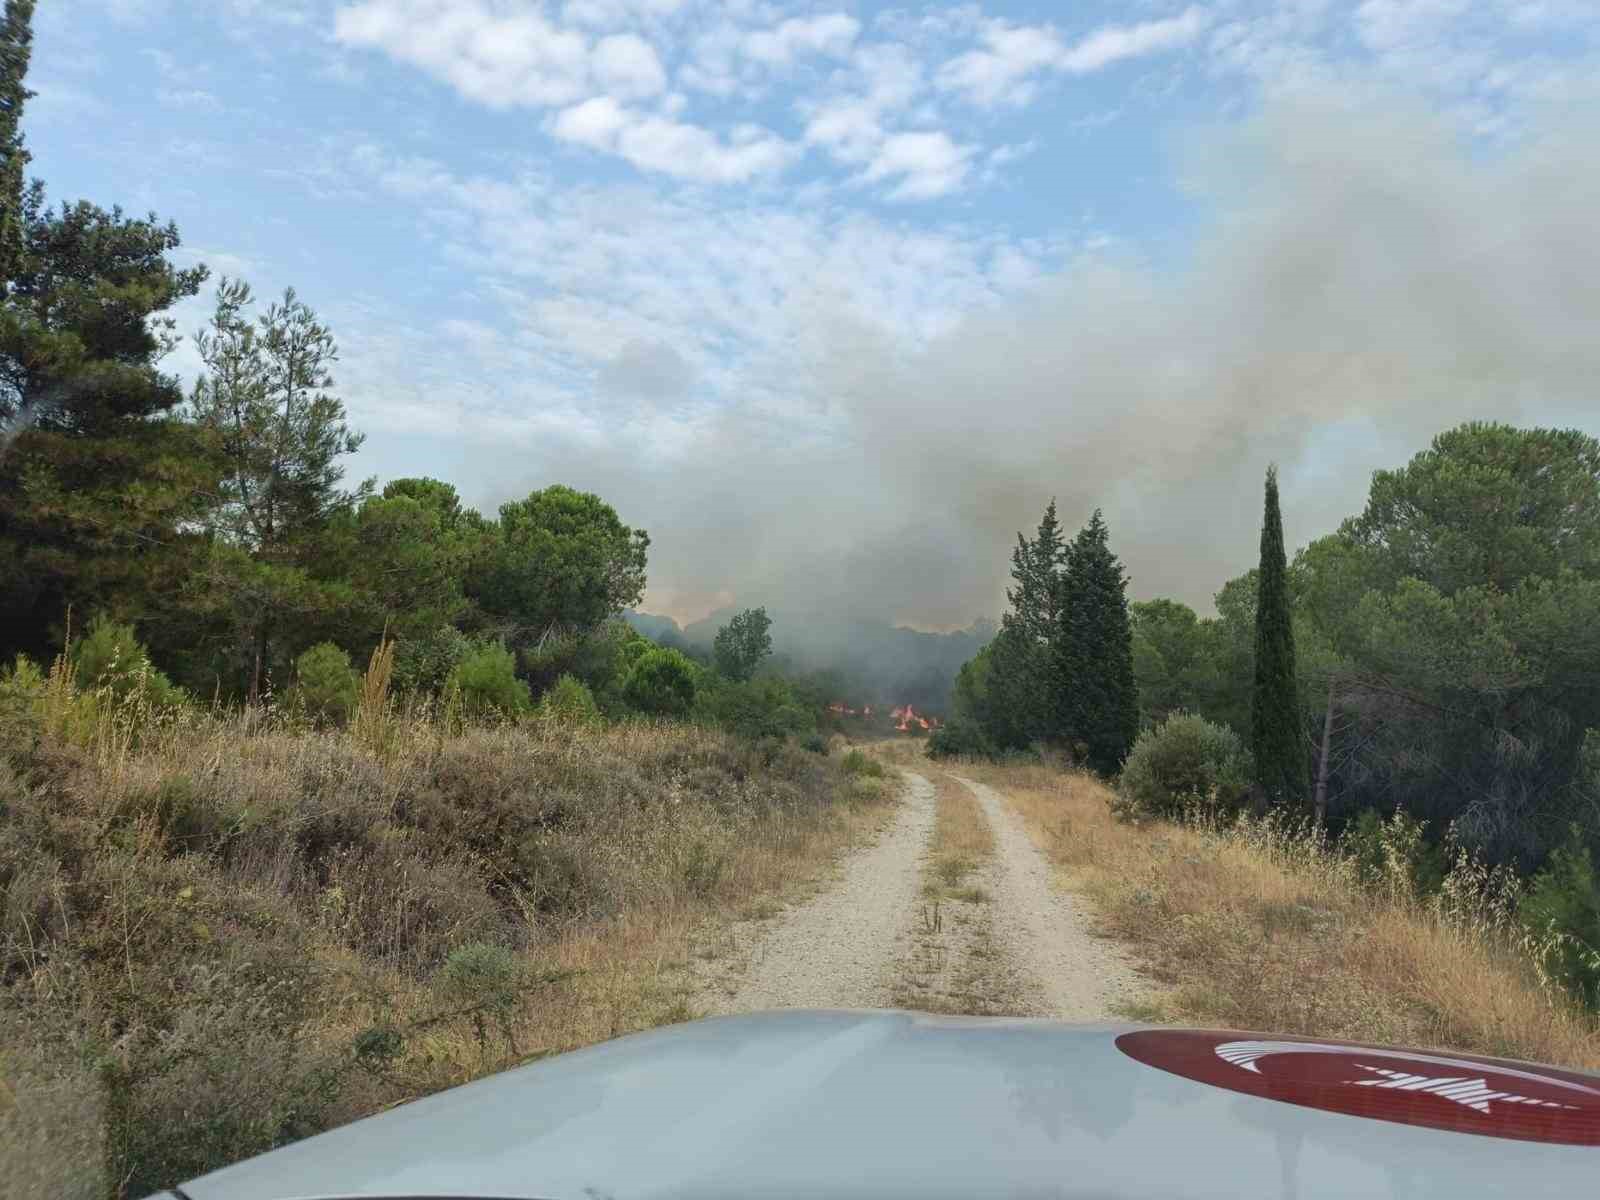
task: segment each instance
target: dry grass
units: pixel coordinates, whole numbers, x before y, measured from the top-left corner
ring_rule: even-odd
[[[1096,903],[1105,932],[1131,943],[1146,959],[1146,970],[1168,988],[1158,1006],[1134,1015],[1149,1019],[1457,1049],[1591,1069],[1600,1068],[1600,1030],[1555,989],[1541,981],[1510,929],[1470,912],[1359,886],[1349,864],[1308,839],[1285,837],[1267,827],[1211,830],[1157,823],[1134,827],[1111,818],[1108,788],[1092,778],[1047,768],[973,765],[965,769],[1008,795],[1038,843]]]
[[[964,879],[976,869],[987,863],[994,853],[994,836],[980,807],[969,791],[947,776],[941,775],[934,780],[937,791],[935,824],[924,869],[924,894],[931,898],[954,898]]]
[[[18,1125],[8,1114],[85,1089],[81,1063],[96,1062],[84,1119],[105,1121],[76,1140],[100,1146],[104,1180],[73,1195],[142,1195],[253,1152],[515,1063],[693,1015],[690,957],[718,925],[792,897],[888,811],[880,781],[849,775],[834,760],[791,748],[754,748],[714,732],[674,725],[631,725],[581,734],[543,723],[452,731],[451,722],[395,711],[384,696],[388,663],[375,659],[354,729],[336,734],[274,727],[255,716],[136,713],[55,696],[43,721],[0,729],[0,1004],[0,1132],[31,1132],[10,1154],[39,1162],[72,1140],[63,1123]],[[48,1063],[29,1049],[44,1044],[74,1048]]]
[[[936,789],[935,823],[922,868],[923,909],[908,953],[900,964],[893,1002],[899,1007],[950,1014],[1012,1015],[1021,1013],[1014,977],[996,942],[988,882],[994,869],[995,838],[983,811],[969,791],[945,774],[931,777]],[[903,753],[891,749],[887,755],[892,761],[910,761]]]

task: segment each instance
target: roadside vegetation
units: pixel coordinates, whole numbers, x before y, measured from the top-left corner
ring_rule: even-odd
[[[528,1059],[692,1015],[689,947],[706,930],[818,873],[885,799],[881,781],[797,744],[642,718],[608,725],[558,698],[514,719],[470,721],[427,702],[401,703],[386,690],[387,646],[358,680],[348,720],[329,728],[305,705],[231,712],[162,703],[159,690],[112,680],[82,690],[63,658],[49,676],[14,669],[0,685],[4,734],[0,749],[0,973],[1,1140],[9,1179],[38,1178],[41,1196],[138,1196],[289,1140]]]
[[[1110,784],[1109,809],[1126,821],[1195,824],[1198,836],[1232,828],[1287,841],[1309,863],[1359,863],[1366,877],[1392,874],[1383,853],[1402,854],[1415,905],[1450,904],[1467,868],[1496,881],[1495,944],[1516,945],[1533,971],[1594,1012],[1600,993],[1600,711],[1600,441],[1578,431],[1472,423],[1444,432],[1400,470],[1375,472],[1365,510],[1291,556],[1286,552],[1277,475],[1267,471],[1258,567],[1222,586],[1211,618],[1167,598],[1133,603],[1098,518],[1067,544],[1050,506],[1033,538],[1018,535],[1010,607],[994,642],[961,670],[951,722],[928,741],[930,754],[1016,763],[1064,760]],[[1084,629],[1096,629],[1105,648],[1091,670],[1088,661]]]
[[[1135,1019],[1441,1047],[1600,1070],[1600,1027],[1564,986],[1553,966],[1551,940],[1518,919],[1528,900],[1513,874],[1488,869],[1468,856],[1441,864],[1402,815],[1337,844],[1277,816],[1228,818],[1198,799],[1187,814],[1129,820],[1119,795],[1090,773],[1056,767],[971,762],[961,770],[1002,790],[1071,886],[1094,900],[1104,934],[1126,941],[1143,957],[1143,969],[1163,988],[1158,1002],[1126,1013]]]

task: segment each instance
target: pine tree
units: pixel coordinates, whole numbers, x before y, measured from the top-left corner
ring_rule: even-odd
[[[1254,684],[1252,699],[1252,742],[1258,782],[1269,800],[1280,804],[1303,805],[1309,793],[1308,761],[1302,739],[1291,609],[1287,584],[1286,558],[1275,467],[1269,467],[1266,475],[1264,516],[1261,536],[1257,594]]]
[[[1119,769],[1134,741],[1138,726],[1138,700],[1133,665],[1132,632],[1126,595],[1127,579],[1119,560],[1109,549],[1109,531],[1098,508],[1068,549],[1065,585],[1059,609],[1060,634],[1055,653],[1056,671],[1062,686],[1062,728],[1069,745],[1081,745],[1085,764],[1108,776]]]
[[[1053,666],[1053,646],[1059,626],[1058,616],[1065,551],[1053,498],[1032,540],[1019,533],[1012,557],[1013,586],[1006,589],[1011,608],[1002,619],[1002,627],[991,645],[988,677],[990,722],[985,732],[999,746],[1022,747],[1051,736],[1059,724]]]
[[[20,125],[25,102],[35,94],[23,86],[31,55],[31,23],[35,0],[7,0],[0,22],[0,285],[9,288],[22,257],[24,232],[23,199],[26,167],[31,158],[25,147]]]

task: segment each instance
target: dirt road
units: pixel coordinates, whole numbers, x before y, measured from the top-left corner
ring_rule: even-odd
[[[939,955],[981,955],[983,961],[940,963],[939,975],[1002,980],[1003,998],[946,993],[933,1006],[942,1011],[1004,1012],[1081,1021],[1115,1018],[1115,1005],[1137,998],[1146,986],[1117,948],[1090,933],[1088,916],[1078,901],[1055,884],[1051,869],[1001,795],[985,785],[955,776],[976,797],[994,833],[995,853],[980,874],[986,896],[981,913],[959,919],[965,928],[950,938],[934,932],[944,921],[925,901],[923,871],[934,826],[936,791],[926,776],[903,768],[904,792],[898,815],[872,845],[852,852],[841,862],[838,880],[811,900],[764,922],[744,922],[729,933],[727,950],[707,981],[699,1006],[710,1013],[733,1013],[783,1007],[924,1007],[906,981],[928,957],[927,946],[937,940]]]

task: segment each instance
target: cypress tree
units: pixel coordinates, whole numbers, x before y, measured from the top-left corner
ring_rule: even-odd
[[[1252,697],[1252,742],[1258,782],[1269,801],[1280,804],[1304,805],[1309,791],[1308,762],[1302,740],[1291,610],[1287,584],[1287,569],[1275,466],[1266,473],[1264,518],[1261,535],[1257,601],[1254,682]]]
[[[0,22],[0,283],[8,288],[15,275],[22,252],[23,232],[23,201],[25,170],[31,157],[25,147],[20,125],[25,102],[34,94],[23,86],[31,54],[31,22],[35,0],[7,0]]]
[[[1059,614],[1061,631],[1055,656],[1057,675],[1062,687],[1062,726],[1068,743],[1081,746],[1084,763],[1107,776],[1118,770],[1131,748],[1138,729],[1138,698],[1133,666],[1132,631],[1126,595],[1127,578],[1118,558],[1109,550],[1109,531],[1098,508],[1068,549],[1065,586]]]

